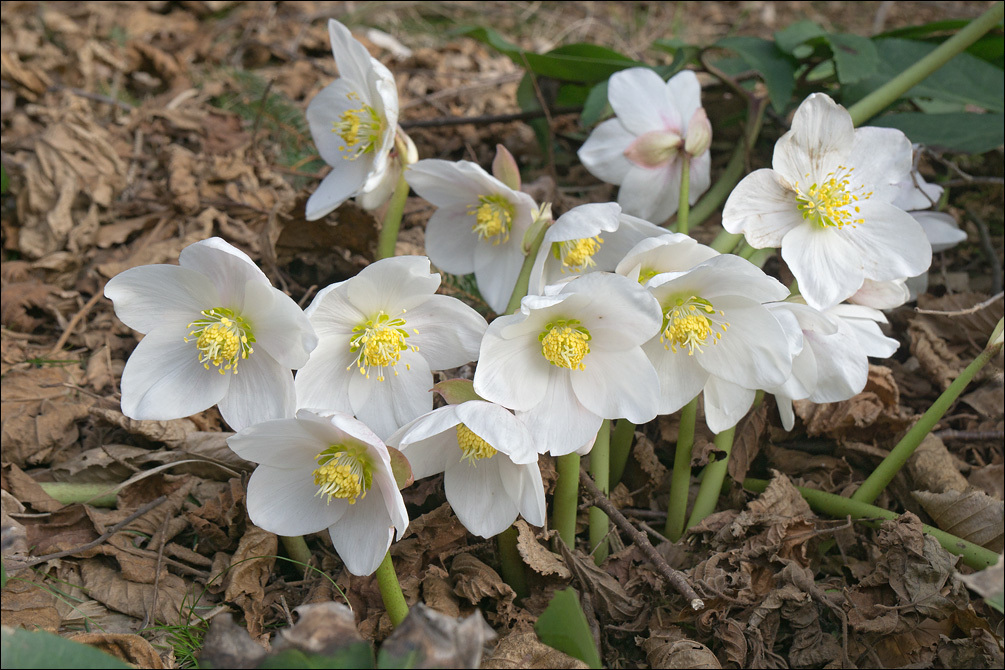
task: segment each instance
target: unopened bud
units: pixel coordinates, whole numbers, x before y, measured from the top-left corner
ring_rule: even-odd
[[[684,150],[689,156],[696,157],[701,155],[708,151],[712,140],[712,128],[704,108],[698,108],[693,115],[688,125],[684,146]]]
[[[987,348],[991,348],[997,346],[1002,346],[1005,341],[1005,319],[1000,319],[990,337]]]
[[[492,175],[508,187],[516,191],[520,191],[521,181],[519,168],[512,154],[502,144],[497,144],[495,157],[492,164]]]

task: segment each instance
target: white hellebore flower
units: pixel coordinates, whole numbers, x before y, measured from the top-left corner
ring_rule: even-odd
[[[391,158],[397,126],[399,106],[395,80],[389,70],[370,55],[364,46],[353,38],[348,28],[331,18],[328,25],[330,41],[340,78],[326,87],[311,100],[306,113],[312,136],[321,157],[333,168],[307,201],[306,219],[316,220],[330,213],[349,198],[358,197],[363,208],[374,209],[384,203],[391,193],[401,171]]]
[[[383,440],[404,424],[432,410],[432,370],[450,369],[475,360],[486,322],[477,312],[455,298],[435,294],[441,280],[439,275],[430,273],[429,259],[419,256],[400,256],[375,262],[350,279],[320,290],[306,312],[320,339],[318,347],[296,377],[297,407],[335,410],[352,414],[372,428]]]
[[[519,419],[500,405],[478,400],[471,400],[460,404],[441,407],[403,427],[388,440],[389,444],[397,446],[408,459],[416,480],[443,472],[445,495],[457,517],[469,532],[488,539],[507,529],[520,514],[532,525],[543,526],[545,521],[545,501],[543,484],[538,464],[538,453],[532,437]]]
[[[566,284],[550,287],[545,296],[526,295],[517,314],[495,318],[484,335],[473,385],[477,395],[517,411],[540,448],[558,457],[580,449],[597,433],[603,420],[623,417],[638,425],[655,418],[660,387],[654,370],[640,346],[658,332],[660,324],[659,305],[639,284],[618,275],[600,272],[583,275]]]
[[[907,212],[892,204],[911,169],[911,144],[900,130],[871,127],[854,129],[849,113],[823,93],[810,95],[796,110],[791,129],[775,145],[772,169],[760,169],[746,176],[729,196],[723,211],[723,227],[731,233],[743,233],[748,244],[755,248],[781,247],[781,255],[797,280],[807,304],[823,310],[855,294],[867,279],[883,281],[915,276],[927,270],[931,261],[931,247],[920,226]]]
[[[389,548],[395,531],[399,540],[408,526],[407,512],[393,475],[388,449],[381,440],[360,421],[339,412],[321,415],[301,409],[294,418],[266,421],[247,428],[227,440],[230,448],[242,458],[259,464],[248,483],[247,508],[251,522],[264,530],[284,536],[300,536],[328,529],[333,545],[349,572],[357,576],[369,575],[377,569]]]
[[[179,253],[179,265],[152,265],[130,268],[107,282],[104,295],[113,301],[117,317],[130,328],[146,334],[128,360],[121,379],[121,404],[124,415],[136,420],[169,420],[189,416],[217,404],[224,419],[235,431],[262,420],[290,417],[296,407],[292,371],[305,365],[318,340],[304,313],[292,299],[274,287],[251,259],[244,253],[217,237],[190,245]]]
[[[781,300],[790,293],[784,286],[744,259],[731,255],[718,255],[685,272],[659,274],[650,279],[647,286],[662,307],[663,323],[660,333],[642,347],[657,370],[662,391],[659,414],[674,413],[703,391],[707,425],[715,434],[735,425],[751,406],[756,390],[780,385],[790,376],[794,345],[798,340],[798,332],[789,332],[761,303]]]
[[[593,175],[608,183],[620,185],[618,201],[627,213],[649,221],[663,222],[678,210],[683,163],[689,162],[689,203],[693,204],[710,186],[710,159],[711,127],[700,100],[701,88],[694,71],[682,71],[665,83],[652,69],[630,68],[614,74],[609,79],[608,98],[616,117],[598,125],[578,152],[579,159]]]
[[[420,196],[438,208],[427,223],[425,240],[426,250],[432,263],[445,272],[460,275],[474,272],[480,293],[490,307],[499,314],[505,311],[520,272],[525,255],[522,248],[524,234],[534,221],[537,205],[529,195],[510,188],[475,164],[467,161],[452,162],[427,158],[408,167],[406,181]]]
[[[567,281],[583,273],[598,271],[613,271],[628,251],[643,239],[664,235],[667,231],[647,221],[622,213],[621,207],[616,202],[579,205],[562,215],[548,228],[531,272],[530,284],[531,292],[541,293],[546,285]]]
[[[625,255],[615,268],[615,272],[646,285],[654,276],[669,272],[682,272],[690,269],[707,260],[720,255],[717,251],[705,245],[698,243],[688,235],[679,233],[668,233],[663,229],[659,229],[663,232],[660,236],[643,239]]]

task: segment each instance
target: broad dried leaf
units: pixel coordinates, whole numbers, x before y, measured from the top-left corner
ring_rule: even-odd
[[[256,641],[264,634],[264,619],[269,607],[265,597],[265,587],[272,575],[276,560],[275,556],[278,549],[278,537],[253,525],[249,525],[230,561],[229,569],[224,577],[225,599],[238,605],[243,609],[248,632]]]
[[[853,435],[872,436],[879,427],[897,432],[908,424],[912,418],[900,406],[899,390],[891,370],[887,367],[870,365],[868,379],[864,390],[849,400],[832,403],[815,404],[807,400],[796,400],[793,404],[796,413],[804,423],[809,436],[826,435],[837,438],[843,438]]]
[[[146,639],[134,634],[94,633],[81,633],[68,637],[73,641],[94,647],[135,667],[148,668],[159,670],[164,667],[160,657],[154,648]]]
[[[418,602],[410,608],[408,616],[381,645],[381,656],[389,659],[405,659],[414,653],[414,668],[477,668],[480,664],[485,645],[496,638],[496,634],[485,621],[480,610],[464,618],[458,619],[442,614]]]
[[[643,604],[640,600],[629,595],[619,582],[594,563],[593,559],[578,551],[573,552],[561,541],[559,544],[563,559],[581,585],[583,589],[591,594],[594,606],[606,620],[619,622],[632,620],[642,611]]]
[[[515,593],[511,587],[503,581],[495,570],[470,554],[464,553],[454,556],[450,572],[455,581],[454,592],[474,605],[478,605],[483,599],[487,598],[499,601],[512,602],[515,598]]]
[[[571,578],[571,573],[563,561],[556,555],[539,542],[536,531],[522,519],[517,519],[514,524],[518,532],[517,549],[524,562],[538,574],[546,576],[554,575],[560,579],[567,579]]]
[[[176,575],[168,574],[162,576],[156,589],[153,584],[141,584],[123,579],[117,570],[106,565],[103,558],[82,560],[80,567],[82,586],[91,597],[108,607],[141,620],[145,619],[150,608],[156,606],[151,619],[170,625],[187,623],[192,608],[197,605],[196,599],[201,589],[189,584]]]
[[[355,618],[351,609],[343,603],[335,602],[323,602],[297,606],[294,611],[299,617],[295,625],[282,630],[280,639],[275,644],[275,650],[291,647],[307,652],[331,654],[342,647],[362,641],[355,624]]]
[[[0,292],[0,323],[11,330],[31,333],[46,320],[30,315],[29,310],[40,310],[48,307],[49,298],[57,289],[37,281],[4,283]]]
[[[946,491],[964,491],[968,485],[966,478],[961,474],[954,459],[941,439],[933,433],[929,433],[918,446],[911,458],[907,462],[906,466],[916,489],[938,493]]]
[[[735,481],[742,482],[746,476],[751,464],[757,456],[760,450],[760,442],[767,428],[767,405],[761,403],[759,407],[748,414],[735,433],[732,450],[727,466],[729,476]]]
[[[483,661],[481,668],[488,670],[515,670],[527,668],[539,668],[543,670],[577,670],[590,668],[586,663],[542,643],[534,632],[515,632],[502,639],[490,656]]]
[[[11,580],[3,591],[3,597],[0,601],[0,621],[4,627],[33,629],[38,628],[51,632],[56,632],[60,626],[62,621],[56,606],[56,595],[42,583],[45,578],[31,571],[23,579]]]
[[[246,630],[233,622],[233,615],[228,612],[223,612],[213,618],[199,654],[199,667],[226,668],[255,668],[266,655],[265,649],[250,638]]]
[[[965,368],[968,362],[963,360],[947,343],[940,335],[936,327],[926,320],[914,319],[907,330],[911,341],[911,353],[916,357],[925,373],[944,391],[959,375]]]
[[[937,527],[956,536],[1000,553],[1005,549],[1003,533],[1005,524],[1005,504],[1000,500],[995,500],[979,489],[969,489],[964,491],[950,490],[939,493],[928,491],[914,491],[912,494],[934,521]]]

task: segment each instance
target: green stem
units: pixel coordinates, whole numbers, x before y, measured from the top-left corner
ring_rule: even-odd
[[[378,585],[384,605],[392,624],[396,628],[405,618],[408,614],[408,607],[405,600],[388,550],[376,573]]]
[[[636,425],[623,417],[616,422],[610,445],[610,484],[615,485],[621,481],[631,451]]]
[[[405,172],[408,166],[403,166],[402,171],[388,205],[378,238],[377,259],[389,258],[395,256],[395,248],[404,209],[410,189],[405,178]]]
[[[553,499],[552,526],[570,549],[575,546],[576,524],[578,501],[580,455],[574,452],[556,458],[557,481]]]
[[[974,20],[919,61],[853,105],[848,110],[855,126],[859,126],[883,110],[920,82],[947,63],[951,59],[971,45],[1000,22],[1005,14],[1005,4],[998,2],[981,16]]]
[[[698,400],[697,396],[684,406],[681,413],[675,455],[664,535],[673,542],[677,542],[683,534],[691,477],[691,459],[694,439]]]
[[[949,409],[976,374],[981,369],[1003,348],[1000,343],[986,347],[976,358],[939,397],[914,425],[851,497],[855,501],[869,503],[874,502],[911,456],[924,438]]]
[[[590,452],[590,473],[598,488],[607,496],[610,491],[610,421],[605,419],[599,429],[595,443]],[[609,555],[609,518],[599,507],[594,506],[589,509],[589,542],[590,550],[596,564],[600,565]]]
[[[522,298],[527,295],[530,278],[534,263],[549,225],[540,225],[529,246],[529,250],[525,258],[519,275],[517,281],[506,309],[506,314],[514,314],[520,307]]]
[[[838,518],[849,517],[876,526],[878,522],[867,520],[876,518],[894,520],[899,518],[898,514],[863,502],[851,500],[838,495],[796,486],[798,491],[814,511]],[[951,553],[962,556],[964,563],[976,570],[982,569],[995,565],[998,559],[997,553],[928,525],[923,525],[924,531],[936,538],[943,547]],[[744,488],[756,492],[763,492],[769,483],[763,480],[748,478],[743,481]]]
[[[714,443],[718,451],[725,451],[725,457],[709,463],[699,489],[691,515],[687,523],[688,528],[695,526],[714,511],[727,473],[729,457],[731,453],[735,431],[735,426],[716,434]]]
[[[724,230],[716,236],[709,246],[713,249],[721,253],[729,253],[733,252],[744,238],[742,234],[734,234]]]
[[[113,484],[76,483],[68,482],[39,482],[41,487],[45,493],[57,501],[65,505],[77,503],[86,504],[96,507],[103,507],[114,508],[117,503],[117,497],[115,491],[118,487]]]
[[[682,157],[682,171],[681,178],[679,202],[677,214],[677,232],[687,234],[689,230],[688,221],[690,207],[689,203],[690,157],[685,154]]]
[[[517,548],[518,530],[512,525],[496,536],[497,546],[499,551],[501,568],[503,580],[513,589],[519,599],[525,598],[529,595],[524,564]]]
[[[760,268],[762,268],[769,259],[774,255],[777,250],[774,248],[767,247],[765,248],[757,249],[752,253],[751,253],[747,259],[753,264]]]
[[[283,545],[290,559],[299,564],[302,570],[306,570],[311,564],[311,553],[304,540],[303,536],[280,536]]]

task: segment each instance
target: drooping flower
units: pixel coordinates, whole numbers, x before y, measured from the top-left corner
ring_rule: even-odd
[[[715,433],[733,427],[751,406],[757,389],[769,388],[782,384],[791,373],[794,344],[798,339],[798,332],[789,332],[767,310],[762,303],[781,300],[790,293],[784,286],[744,259],[731,255],[718,255],[687,271],[659,274],[650,279],[646,286],[659,302],[663,316],[660,332],[642,348],[655,367],[660,380],[661,392],[659,414],[670,414],[681,408],[697,395],[703,392],[707,426]]]
[[[596,178],[619,186],[618,202],[628,214],[650,221],[663,222],[678,210],[683,161],[689,161],[689,201],[692,205],[710,186],[710,159],[711,127],[700,100],[701,89],[695,73],[682,71],[665,83],[655,72],[646,68],[630,68],[614,74],[609,79],[608,98],[616,116],[598,125],[578,152],[579,160]]]
[[[499,534],[511,525],[519,513],[532,525],[543,526],[545,519],[545,503],[543,483],[538,465],[538,453],[533,439],[524,426],[512,413],[498,405],[479,400],[471,400],[460,404],[444,406],[415,420],[398,431],[388,440],[389,444],[397,446],[408,459],[416,480],[443,472],[446,497],[459,520],[473,534],[488,538]]]
[[[262,422],[245,429],[228,439],[229,447],[242,458],[259,464],[248,483],[247,508],[251,521],[264,530],[286,536],[300,536],[328,529],[333,545],[349,572],[356,575],[369,575],[378,568],[390,545],[396,529],[399,540],[408,525],[407,513],[392,472],[388,449],[380,439],[362,423],[348,415],[337,412],[321,415],[301,409],[294,418]]]
[[[373,209],[383,204],[390,196],[401,170],[400,161],[392,159],[399,109],[396,83],[390,71],[370,55],[343,24],[331,18],[328,25],[330,41],[340,78],[326,87],[311,100],[306,113],[312,136],[319,153],[332,169],[308,200],[305,213],[308,220],[316,220],[330,213],[349,198],[357,197],[364,208]]]
[[[626,418],[635,423],[647,422],[656,416],[659,389],[656,373],[639,346],[658,332],[661,317],[657,303],[638,283],[610,273],[599,272],[583,275],[565,284],[549,287],[545,295],[526,295],[517,314],[495,318],[484,335],[473,387],[482,398],[516,410],[541,449],[559,457],[582,448],[597,432],[604,418]]]
[[[582,273],[600,271],[612,272],[628,251],[643,239],[664,235],[667,231],[647,221],[622,213],[620,205],[614,203],[583,204],[573,208],[561,216],[548,228],[531,272],[530,285],[532,292],[542,293],[546,285],[568,281]]]
[[[432,410],[432,370],[448,369],[475,360],[486,322],[477,312],[455,298],[434,294],[440,283],[440,275],[430,273],[429,259],[419,256],[400,256],[375,262],[350,279],[321,290],[306,311],[320,339],[318,347],[296,377],[297,407],[328,409],[354,414],[383,439],[409,421]]]
[[[781,247],[781,255],[798,281],[800,292],[811,306],[824,310],[852,296],[867,279],[883,281],[918,275],[927,269],[931,261],[931,247],[917,222],[907,212],[892,204],[911,169],[911,144],[899,130],[870,127],[854,129],[849,113],[823,93],[809,96],[796,111],[791,130],[776,143],[771,169],[759,169],[741,180],[728,199],[723,211],[723,227],[731,233],[742,233],[753,248]]]
[[[303,367],[318,340],[306,316],[293,300],[276,288],[246,254],[219,238],[209,238],[181,250],[178,265],[152,265],[136,267],[120,273],[106,284],[105,296],[112,300],[117,317],[130,328],[146,334],[128,360],[121,379],[121,404],[124,415],[137,420],[167,420],[190,416],[217,404],[225,421],[236,431],[259,421],[292,416],[296,404],[291,370]]]
[[[537,205],[529,195],[512,189],[474,163],[466,161],[453,162],[427,158],[412,165],[406,171],[406,181],[420,196],[438,208],[427,223],[425,243],[430,260],[442,271],[458,275],[474,273],[482,296],[490,307],[498,313],[504,312],[516,283],[525,255],[522,249],[523,236],[534,221]]]

